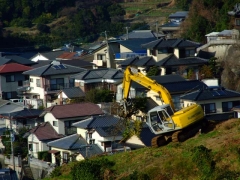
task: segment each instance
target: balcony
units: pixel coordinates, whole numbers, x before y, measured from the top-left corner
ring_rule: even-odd
[[[124,53],[116,53],[115,56],[116,61],[118,59],[125,59],[129,58],[142,57],[147,56],[147,53],[145,52],[139,52],[141,53],[135,52],[126,52]]]
[[[60,83],[58,84],[49,84],[45,85],[44,89],[47,91],[61,90],[61,89],[74,87],[74,83]]]

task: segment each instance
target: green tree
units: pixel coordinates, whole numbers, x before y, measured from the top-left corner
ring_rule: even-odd
[[[85,97],[85,101],[94,103],[107,102],[112,102],[113,98],[113,95],[111,91],[106,89],[92,89],[87,92],[86,91]]]
[[[153,67],[150,67],[149,71],[147,72],[147,76],[155,76],[159,75],[160,69],[159,71],[159,67],[155,66],[151,66]]]

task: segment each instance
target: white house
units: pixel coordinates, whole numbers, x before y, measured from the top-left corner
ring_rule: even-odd
[[[54,128],[53,128],[49,122],[45,122],[38,125],[29,131],[29,133],[27,133],[28,137],[28,149],[29,153],[27,153],[33,157],[38,158],[38,152],[44,151],[48,151],[49,149],[49,147],[47,145],[48,142],[65,137],[62,135],[57,133]]]

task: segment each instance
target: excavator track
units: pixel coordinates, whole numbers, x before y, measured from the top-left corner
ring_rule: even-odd
[[[161,135],[154,137],[151,141],[151,146],[154,147],[158,147],[163,146],[167,144],[167,142],[164,136],[162,135]]]
[[[182,131],[177,131],[173,133],[172,136],[172,142],[182,142],[187,138]]]

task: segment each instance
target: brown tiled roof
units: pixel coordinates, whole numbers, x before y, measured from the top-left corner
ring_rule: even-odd
[[[42,140],[47,140],[58,139],[64,137],[63,135],[57,133],[50,123],[49,122],[45,122],[41,124],[40,124],[29,131],[33,134],[41,141]]]
[[[75,57],[76,52],[65,52],[56,58],[61,59],[73,59],[74,55]]]
[[[21,72],[33,69],[31,67],[16,63],[11,63],[9,64],[5,64],[0,66],[0,73],[4,73],[17,72]]]
[[[55,105],[46,109],[45,112],[51,112],[56,119],[70,118],[74,117],[91,116],[96,115],[100,115],[104,114],[100,107],[97,105],[93,103],[87,102],[88,103],[71,104],[59,105]]]

